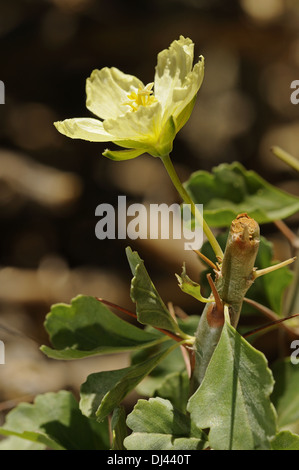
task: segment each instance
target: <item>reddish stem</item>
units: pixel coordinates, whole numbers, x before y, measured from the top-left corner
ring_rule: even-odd
[[[97,300],[104,304],[105,304],[122,312],[136,319],[138,319],[136,314],[120,306],[109,301],[105,300],[101,298],[95,297],[96,299]],[[154,328],[178,342],[182,341],[182,338],[166,330],[156,327],[154,327]]]
[[[298,317],[299,315],[299,314],[294,314],[294,315],[277,320],[274,321],[262,326],[248,332],[243,335],[244,338],[259,332],[263,330],[281,323],[292,318]]]

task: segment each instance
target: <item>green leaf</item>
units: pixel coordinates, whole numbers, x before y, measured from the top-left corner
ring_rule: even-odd
[[[127,425],[132,429],[133,433],[125,439],[124,444],[128,450],[192,450],[202,449],[206,444],[206,437],[204,433],[190,422],[190,418],[174,408],[170,401],[159,398],[150,398],[148,401],[143,399],[138,401],[133,410],[128,416],[127,421]]]
[[[222,164],[217,167],[213,168],[212,173],[204,171],[199,171],[192,174],[189,180],[185,183],[185,187],[195,203],[203,204],[204,212],[204,217],[208,225],[216,227],[230,226],[231,222],[239,214],[245,212],[260,224],[266,223],[286,218],[299,210],[299,198],[278,189],[266,181],[253,171],[247,171],[238,161],[231,164]]]
[[[126,437],[128,433],[126,423],[126,413],[124,407],[118,407],[114,409],[111,421],[112,441],[112,450],[125,450],[123,442]]]
[[[183,371],[181,372],[174,372],[166,375],[159,387],[155,390],[154,395],[162,398],[170,400],[174,407],[181,411],[185,413],[188,400],[190,393],[190,384],[187,372]]]
[[[162,300],[150,278],[143,262],[137,252],[132,252],[131,248],[127,247],[126,252],[127,256],[133,276],[134,276],[131,283],[131,295],[132,301],[136,303],[136,311],[139,323],[150,325],[173,332],[181,334],[181,331],[176,322],[173,318]]]
[[[186,273],[185,264],[183,267],[183,272],[182,270],[181,276],[177,275],[176,276],[179,282],[179,286],[183,292],[184,292],[190,295],[201,302],[208,303],[206,302],[211,302],[214,300],[210,298],[204,298],[201,293],[201,286],[197,283],[191,280],[187,274]]]
[[[153,332],[146,332],[123,320],[110,311],[104,304],[92,297],[81,295],[72,300],[71,305],[63,304],[57,304],[52,306],[51,311],[46,318],[45,327],[50,337],[51,342],[55,349],[42,345],[41,350],[49,357],[57,359],[76,359],[91,356],[125,351],[148,347],[164,339]]]
[[[107,149],[103,152],[103,156],[115,161],[123,161],[136,158],[146,152],[146,149],[136,149],[120,150],[112,151],[108,149]]]
[[[299,450],[299,435],[291,433],[290,431],[282,431],[277,434],[271,441],[271,446],[272,450]]]
[[[270,401],[269,396],[273,388],[273,380],[271,372],[268,368],[266,359],[263,354],[255,349],[247,342],[226,322],[223,329],[219,342],[210,361],[203,381],[198,389],[190,399],[187,408],[191,414],[191,418],[200,429],[210,428],[209,438],[210,446],[216,450],[247,450],[270,449],[269,439],[276,433],[276,417],[274,408]]]
[[[83,414],[89,417],[96,418],[98,421],[102,420],[120,404],[129,392],[133,390],[136,386],[145,376],[151,372],[154,367],[169,353],[175,348],[178,347],[178,343],[173,345],[173,341],[168,341],[172,345],[166,351],[164,350],[158,353],[141,363],[122,369],[96,373],[89,375],[85,383],[81,385],[80,397],[81,395],[80,408]]]
[[[143,381],[136,387],[137,392],[141,395],[149,397],[155,396],[157,393],[157,391],[163,384],[168,377],[168,375],[171,375],[177,372],[182,374],[186,367],[180,350],[176,349],[161,361],[153,371],[145,377]],[[144,355],[140,350],[140,354],[133,354],[132,363],[139,363],[145,360],[148,356],[147,352],[143,351],[145,353]]]
[[[297,364],[292,364],[289,358],[275,362],[272,368],[275,381],[274,391],[271,398],[276,409],[278,417],[278,425],[280,428],[295,422],[299,420],[299,368]]]
[[[79,409],[77,402],[71,393],[67,391],[61,391],[57,393],[52,392],[37,396],[33,404],[26,403],[22,403],[10,412],[7,416],[5,425],[0,430],[1,435],[14,436],[31,441],[35,443],[41,444],[40,449],[47,447],[56,450],[60,449],[73,450],[92,450],[109,449],[109,439],[108,426],[107,422],[98,423],[83,416]],[[12,442],[15,447],[17,441],[15,440]]]
[[[6,435],[8,437],[0,441],[0,451],[5,450],[11,450],[9,451],[16,450],[45,450],[46,446],[46,444],[40,444],[31,439],[29,440],[15,436],[14,437],[13,433],[9,434],[4,434],[1,429],[1,434]]]
[[[65,448],[61,446],[52,439],[40,432],[32,432],[26,431],[20,432],[8,430],[0,427],[0,432],[3,436],[7,436],[7,439],[0,441],[0,450],[45,450],[47,447],[53,450],[65,450]]]
[[[288,265],[261,277],[261,288],[265,293],[266,298],[270,308],[280,315],[283,313],[283,295],[286,289],[291,283],[293,279],[293,274]],[[273,244],[263,237],[261,237],[260,246],[256,262],[259,269],[262,269],[279,263],[273,259]]]
[[[177,348],[165,357],[150,374],[146,376],[144,380],[136,387],[139,394],[149,397],[158,395],[171,400],[176,400],[177,392],[185,390],[182,382],[180,381],[179,390],[172,389],[173,395],[169,396],[159,395],[160,389],[169,378],[174,374],[185,375],[186,365],[182,356],[181,349]],[[132,363],[135,364],[139,363],[147,359],[152,354],[168,347],[166,343],[161,343],[154,347],[132,352]],[[185,333],[192,336],[196,330],[199,322],[199,316],[193,315],[184,320],[178,319],[178,322],[181,329]],[[184,393],[182,396],[181,409],[185,408],[186,404],[184,400]],[[151,329],[151,327],[147,327],[147,331]]]

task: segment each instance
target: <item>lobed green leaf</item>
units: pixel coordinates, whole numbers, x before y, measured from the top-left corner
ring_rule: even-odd
[[[177,410],[170,401],[160,398],[151,398],[148,400],[139,400],[130,414],[127,419],[127,425],[134,432],[126,438],[124,442],[125,447],[129,450],[196,450],[204,448],[206,444],[206,437],[205,433],[191,422],[190,417]]]
[[[236,218],[238,214],[245,212],[261,224],[283,219],[293,214],[299,210],[299,198],[280,190],[266,181],[254,171],[246,170],[238,161],[231,164],[222,164],[217,167],[213,168],[212,173],[200,170],[192,174],[188,181],[185,184],[186,189],[192,198],[194,203],[203,204],[204,212],[204,217],[208,225],[214,227],[219,227],[230,226],[232,220]]]
[[[289,431],[280,431],[271,441],[271,449],[274,450],[299,450],[299,435],[292,433]]]
[[[24,446],[20,443],[22,439],[35,443],[34,449],[43,449],[47,447],[54,450],[94,450],[109,449],[109,439],[108,422],[98,423],[83,416],[79,409],[78,403],[70,392],[66,391],[60,391],[56,393],[52,392],[37,396],[33,404],[26,403],[22,403],[15,408],[7,415],[6,422],[0,429],[0,433],[10,437],[12,446],[15,450],[19,448],[23,450]],[[0,445],[0,449],[7,446],[5,439]]]
[[[52,305],[51,312],[46,316],[45,326],[54,349],[47,346],[42,346],[41,349],[48,357],[65,360],[72,359],[77,359],[97,355],[107,354],[149,347],[158,343],[165,339],[153,332],[147,332],[123,320],[108,309],[105,305],[94,298],[95,297],[81,295],[72,300],[71,305],[63,304],[64,303]]]

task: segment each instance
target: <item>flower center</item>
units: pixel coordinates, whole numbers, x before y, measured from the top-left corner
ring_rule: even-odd
[[[141,106],[149,106],[153,103],[157,101],[157,99],[151,94],[153,93],[152,88],[154,84],[155,83],[149,83],[143,88],[139,87],[138,91],[137,92],[133,91],[128,95],[126,96],[131,100],[123,103],[125,105],[129,105],[131,108],[130,112],[131,111],[137,111],[140,105]]]

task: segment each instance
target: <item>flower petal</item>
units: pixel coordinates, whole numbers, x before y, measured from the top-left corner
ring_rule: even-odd
[[[114,140],[114,137],[107,132],[103,127],[103,123],[97,119],[89,118],[75,118],[71,119],[67,119],[63,121],[53,122],[57,130],[68,137],[75,139],[80,139],[87,140],[93,142],[106,142]]]
[[[124,115],[120,116],[116,119],[108,119],[103,122],[104,129],[110,134],[114,135],[114,140],[134,140],[138,142],[142,142],[148,144],[153,145],[158,138],[161,128],[161,106],[159,102],[156,102],[149,106],[141,106],[134,112],[128,112]]]
[[[194,97],[197,93],[202,83],[204,76],[204,59],[201,55],[197,64],[196,63],[192,71],[187,75],[182,87],[175,88],[173,91],[172,103],[170,105],[168,109],[168,113],[171,113],[175,118],[182,112],[186,105],[192,101]]]
[[[177,87],[181,87],[187,74],[191,71],[193,61],[194,45],[190,39],[180,36],[180,39],[173,41],[168,49],[161,51],[158,55],[155,77],[155,95],[165,108],[165,103],[172,97],[173,89]]]
[[[204,64],[203,57],[200,57],[198,62],[192,70],[194,47],[193,41],[180,35],[180,39],[173,42],[168,49],[164,50],[158,54],[158,59],[155,76],[155,96],[161,102],[163,109],[163,120],[167,120],[170,115],[177,116],[193,98],[197,92],[203,80],[204,68]]]
[[[127,105],[122,104],[128,100],[128,94],[133,91],[137,91],[139,87],[143,88],[144,86],[140,80],[134,76],[122,72],[115,67],[111,68],[106,67],[100,70],[94,70],[86,82],[86,95],[87,93],[86,107],[97,116],[103,119],[114,118],[127,112],[131,108]]]

